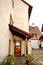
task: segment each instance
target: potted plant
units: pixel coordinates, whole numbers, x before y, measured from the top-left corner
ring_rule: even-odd
[[[32,65],[33,55],[34,54],[28,54],[25,56],[26,64],[28,65]]]
[[[10,54],[9,54],[5,57],[4,62],[5,64],[8,65],[14,65],[15,64],[14,60],[15,62],[15,56],[14,56]]]

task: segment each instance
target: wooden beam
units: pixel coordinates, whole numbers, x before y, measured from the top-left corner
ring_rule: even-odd
[[[25,39],[26,45],[26,54],[28,54],[28,39],[27,38]]]

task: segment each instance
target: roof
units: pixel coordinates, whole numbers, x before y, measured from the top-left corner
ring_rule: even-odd
[[[29,38],[32,40],[38,40],[38,37],[36,36],[34,37]]]
[[[29,6],[28,15],[29,13],[29,19],[32,11],[32,7],[33,8],[30,4],[23,0],[20,0],[23,2],[27,5]]]
[[[37,26],[31,27],[33,26],[29,26],[29,32],[31,35],[36,34],[39,38],[41,35],[41,33],[38,27]]]
[[[41,35],[42,36],[38,39],[42,42],[43,42],[43,35]]]
[[[43,32],[43,23],[42,26],[41,32]]]
[[[27,5],[31,7],[33,7],[31,5],[24,0],[20,0],[23,2]]]
[[[17,28],[17,27],[14,26],[9,24],[9,29],[13,35],[15,35],[23,39],[27,39],[26,38],[28,39],[32,36],[28,35],[30,34],[22,30]]]
[[[39,39],[39,40],[43,39],[43,35],[41,35]]]

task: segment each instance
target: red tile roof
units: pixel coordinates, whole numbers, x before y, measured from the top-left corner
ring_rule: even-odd
[[[35,27],[29,26],[29,31],[30,35],[33,35],[34,34],[38,36],[38,39],[41,35],[41,33],[38,27],[36,25]]]

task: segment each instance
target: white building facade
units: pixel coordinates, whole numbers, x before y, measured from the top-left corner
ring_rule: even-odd
[[[1,29],[0,29],[0,58],[3,59],[9,53],[9,43],[11,43],[11,47],[10,47],[10,53],[14,55],[15,54],[15,51],[14,51],[15,48],[14,48],[15,46],[14,45],[15,45],[15,42],[17,43],[18,42],[18,44],[17,44],[18,46],[16,46],[20,48],[20,52],[21,54],[20,55],[26,54],[26,46],[25,45],[26,45],[26,43],[25,40],[22,39],[19,37],[15,35],[12,34],[9,30],[9,26],[8,25],[10,23],[10,13],[12,15],[13,22],[14,23],[13,26],[17,27],[18,28],[28,33],[29,33],[29,25],[28,25],[28,10],[30,5],[28,6],[28,4],[27,5],[22,0],[15,0],[12,2],[12,0],[2,0],[0,1],[0,27]],[[28,53],[31,53],[31,49],[30,50],[31,46],[30,47],[28,42],[28,51],[27,51]],[[14,7],[12,7],[12,3],[14,5]],[[5,2],[7,2],[6,4]],[[9,40],[11,41],[9,42]],[[13,2],[15,2],[13,3]],[[21,43],[19,44],[19,43]],[[15,36],[16,36],[16,37]],[[20,46],[19,46],[20,45]]]

